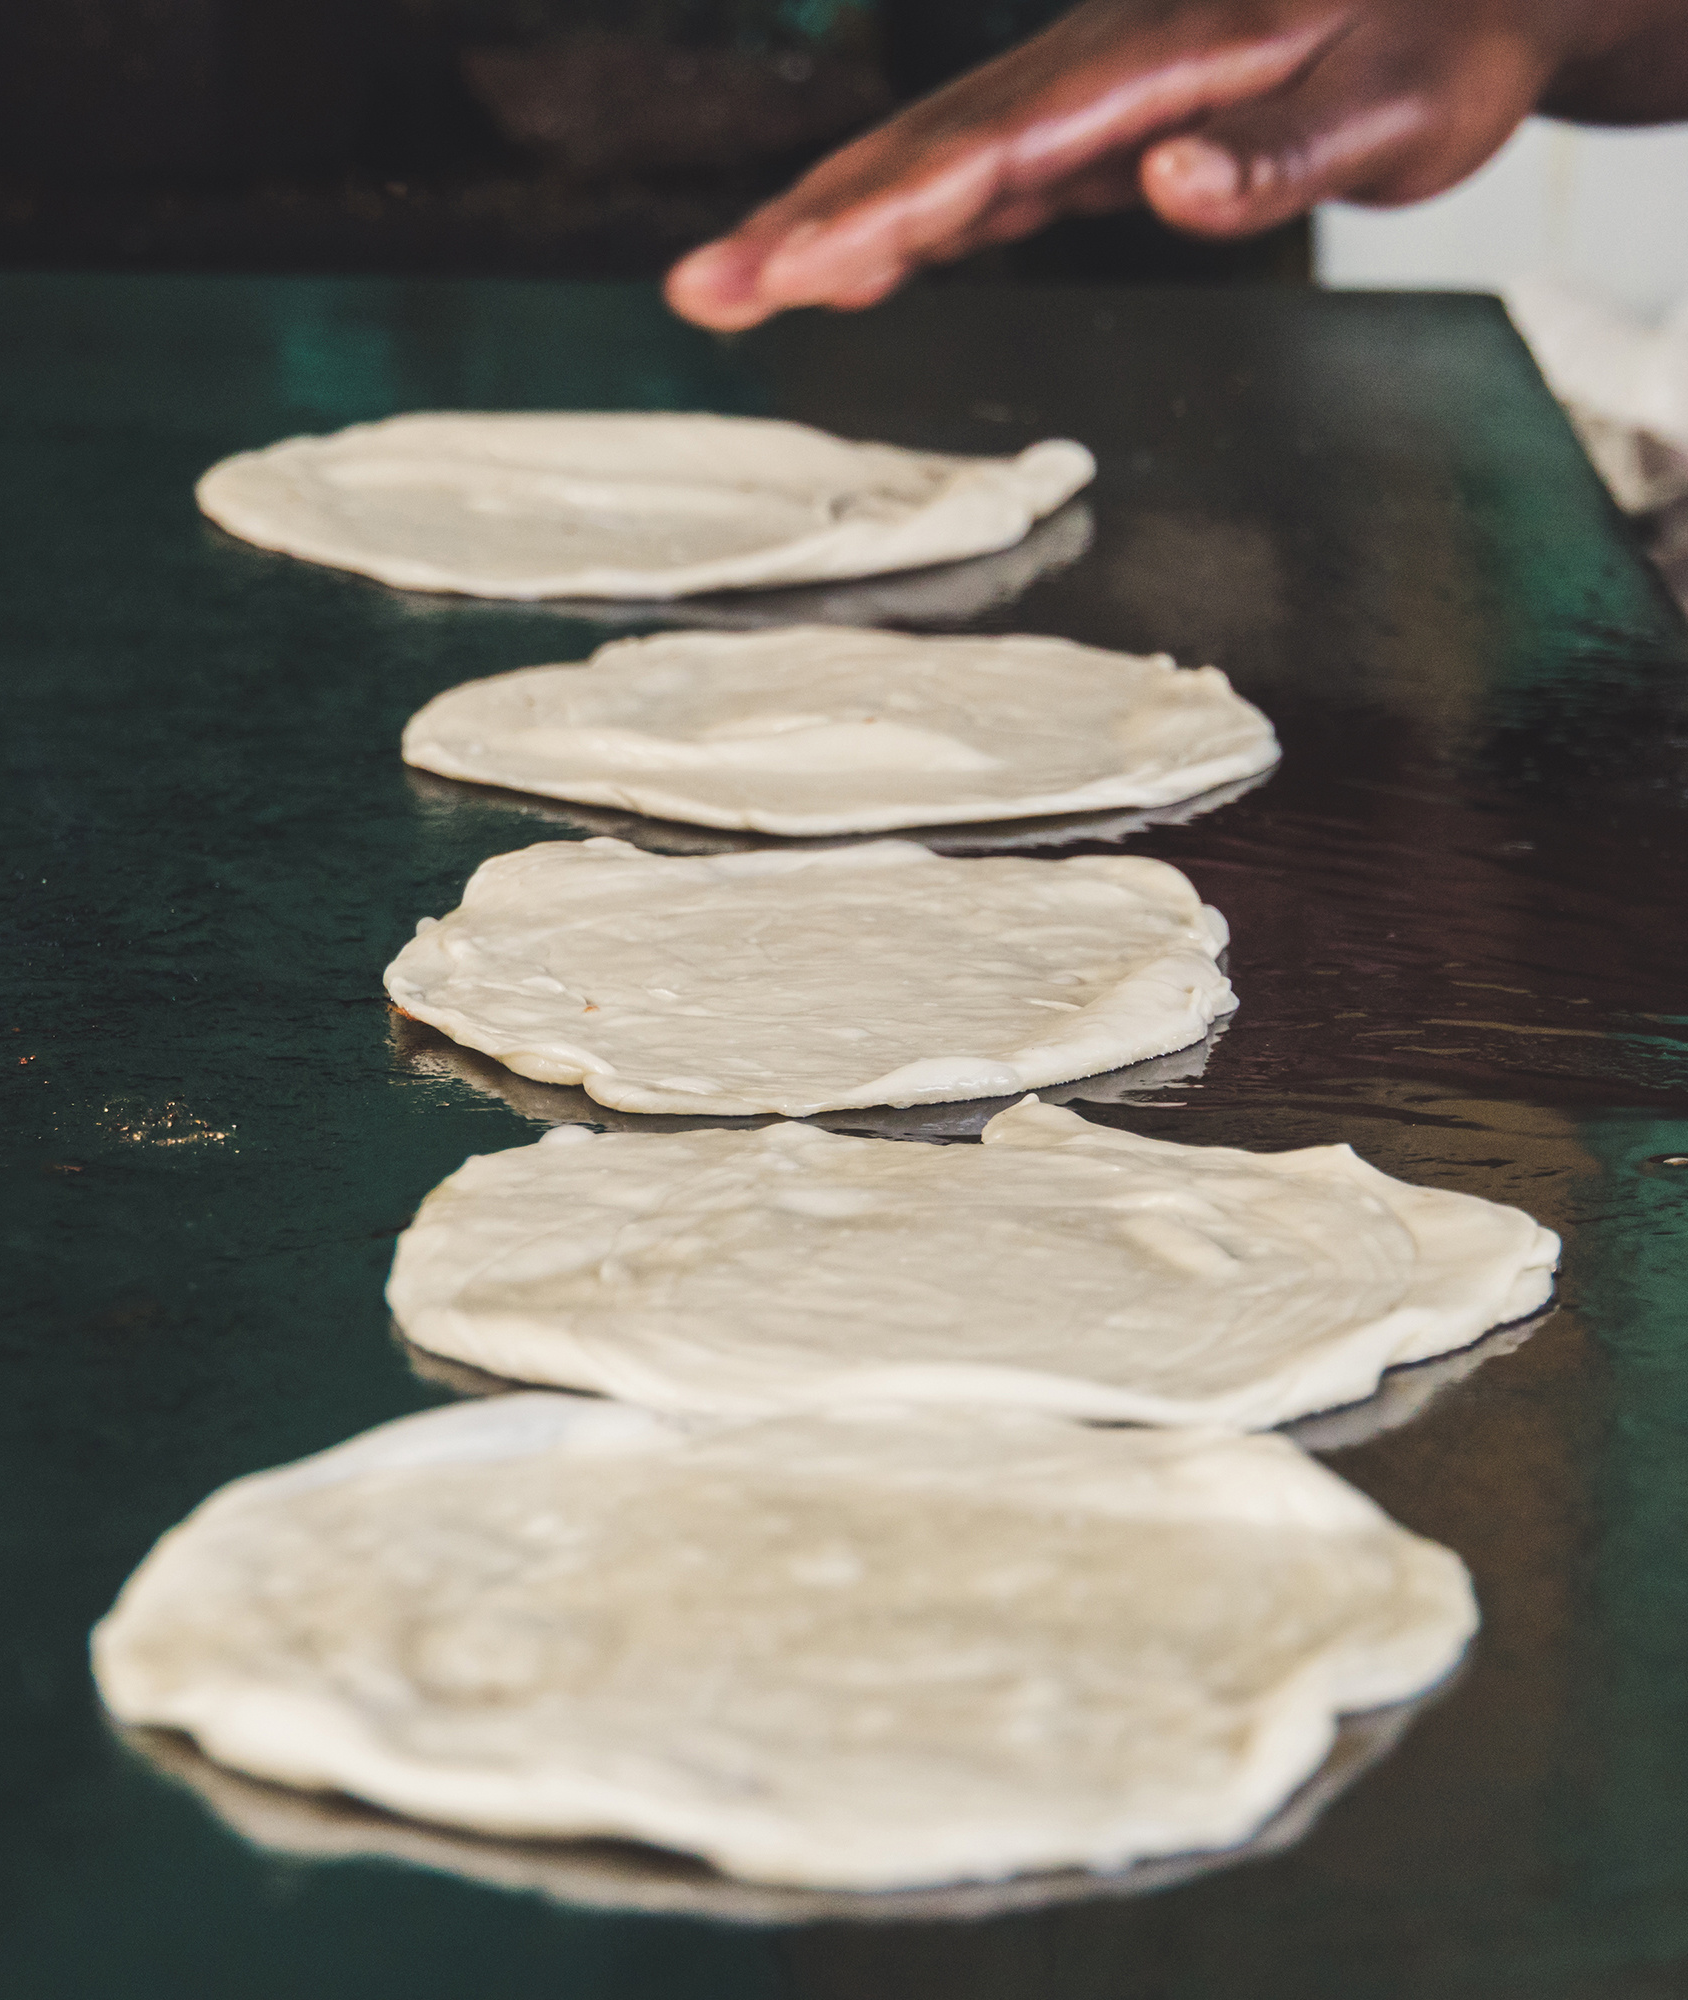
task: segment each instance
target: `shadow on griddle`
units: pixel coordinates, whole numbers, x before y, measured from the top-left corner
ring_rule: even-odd
[[[551,1085],[521,1077],[496,1060],[455,1043],[440,1032],[393,1009],[390,1014],[390,1040],[396,1067],[413,1075],[456,1080],[481,1096],[498,1099],[529,1121],[547,1127],[582,1123],[595,1129],[660,1133],[713,1129],[752,1129],[781,1121],[776,1116],[720,1117],[633,1113],[600,1105],[578,1086]],[[989,1119],[1020,1100],[1022,1094],[949,1103],[822,1112],[802,1121],[841,1133],[933,1142],[975,1140]],[[1166,1089],[1199,1078],[1229,1021],[1224,1017],[1214,1023],[1204,1040],[1185,1049],[1100,1075],[1036,1091],[1042,1102],[1062,1105],[1155,1103]]]
[[[393,1860],[507,1890],[539,1894],[558,1903],[618,1912],[688,1916],[744,1925],[785,1928],[841,1920],[865,1923],[971,1921],[1085,1901],[1140,1896],[1282,1852],[1303,1839],[1329,1804],[1392,1750],[1419,1712],[1440,1697],[1460,1674],[1458,1668],[1436,1688],[1412,1701],[1344,1718],[1326,1762],[1256,1834],[1235,1847],[1147,1861],[1111,1874],[1072,1870],[949,1887],[873,1892],[811,1890],[736,1880],[684,1855],[632,1842],[605,1840],[505,1841],[404,1820],[341,1794],[306,1793],[237,1775],[209,1761],[186,1736],[169,1730],[112,1728],[121,1743],[151,1768],[195,1793],[224,1826],[270,1853],[310,1862]]]
[[[576,837],[610,836],[662,855],[712,854],[773,848],[814,849],[850,846],[886,839],[910,840],[950,856],[1026,855],[1055,859],[1067,854],[1121,846],[1152,827],[1180,825],[1235,801],[1270,780],[1278,766],[1165,806],[827,835],[791,837],[738,829],[711,828],[454,779],[406,766],[405,778],[414,796],[436,808],[475,803],[496,805]]]
[[[857,579],[766,589],[750,588],[675,599],[553,598],[536,600],[470,599],[494,615],[502,608],[527,618],[549,612],[562,619],[618,629],[639,626],[675,626],[720,630],[751,630],[800,623],[919,628],[947,627],[976,619],[1013,601],[1034,583],[1073,564],[1088,551],[1095,537],[1094,516],[1085,501],[1076,498],[1036,525],[1018,542],[1007,549],[961,561]],[[419,618],[466,602],[459,593],[406,591],[377,583],[370,586],[398,599]]]

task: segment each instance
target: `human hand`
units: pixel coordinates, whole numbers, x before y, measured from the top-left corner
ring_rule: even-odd
[[[669,273],[667,299],[677,312],[712,328],[742,329],[799,304],[859,309],[883,299],[918,268],[1029,234],[1062,214],[1099,212],[1146,202],[1174,226],[1213,237],[1253,234],[1333,197],[1385,205],[1420,200],[1450,187],[1481,164],[1536,106],[1618,120],[1688,113],[1688,7],[1683,0],[1087,0],[1035,38],[934,93],[834,154],[727,237],[690,254]]]

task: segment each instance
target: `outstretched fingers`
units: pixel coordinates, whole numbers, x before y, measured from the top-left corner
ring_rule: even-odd
[[[788,306],[871,304],[921,266],[1028,233],[1062,212],[1127,204],[1136,199],[1136,155],[1145,140],[1273,90],[1304,69],[1345,28],[1350,0],[1200,0],[1194,5],[1150,7],[1141,0],[1088,0],[1043,34],[909,109],[827,160],[730,236],[681,260],[668,279],[668,300],[681,314],[723,330],[749,326]]]

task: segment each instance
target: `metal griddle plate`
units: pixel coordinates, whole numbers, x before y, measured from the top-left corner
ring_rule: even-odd
[[[13,930],[1,1071],[8,1091],[4,1576],[0,1991],[32,2000],[380,1998],[858,2000],[1543,2000],[1688,1991],[1688,1168],[1688,950],[1688,638],[1492,302],[1466,298],[935,289],[857,319],[803,319],[727,345],[667,321],[649,291],[574,285],[8,277],[3,291],[5,867]],[[383,1859],[368,1828],[303,1835],[285,1813],[180,1782],[102,1727],[85,1672],[84,1633],[154,1537],[216,1485],[453,1393],[413,1372],[389,1335],[380,1291],[395,1229],[466,1153],[516,1144],[569,1106],[393,1033],[378,975],[419,914],[444,911],[481,858],[570,827],[503,795],[413,781],[396,757],[401,722],[461,678],[585,652],[609,631],[658,617],[416,599],[231,543],[195,516],[190,485],[222,453],[407,408],[538,406],[764,409],[910,445],[999,450],[1056,432],[1088,441],[1103,467],[1087,505],[999,564],[821,594],[823,615],[1041,631],[1218,662],[1277,719],[1287,757],[1272,780],[1202,819],[1114,835],[1181,864],[1231,918],[1241,1011],[1201,1074],[1118,1081],[1089,1114],[1169,1137],[1277,1148],[1346,1138],[1386,1171],[1524,1204],[1568,1239],[1562,1311],[1448,1386],[1409,1383],[1395,1429],[1340,1419],[1315,1434],[1343,1474],[1472,1565],[1486,1620],[1470,1669],[1288,1849],[1147,1893],[973,1916],[765,1928],[717,1920],[671,1883],[646,1914],[547,1897],[602,1879],[495,1856],[477,1871],[427,1836]],[[744,600],[702,614],[726,622],[782,609]]]

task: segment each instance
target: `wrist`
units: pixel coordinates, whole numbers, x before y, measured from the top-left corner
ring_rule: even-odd
[[[1613,4],[1578,7],[1566,58],[1555,71],[1537,107],[1547,115],[1596,124],[1646,124],[1688,119],[1688,0],[1613,0]]]

